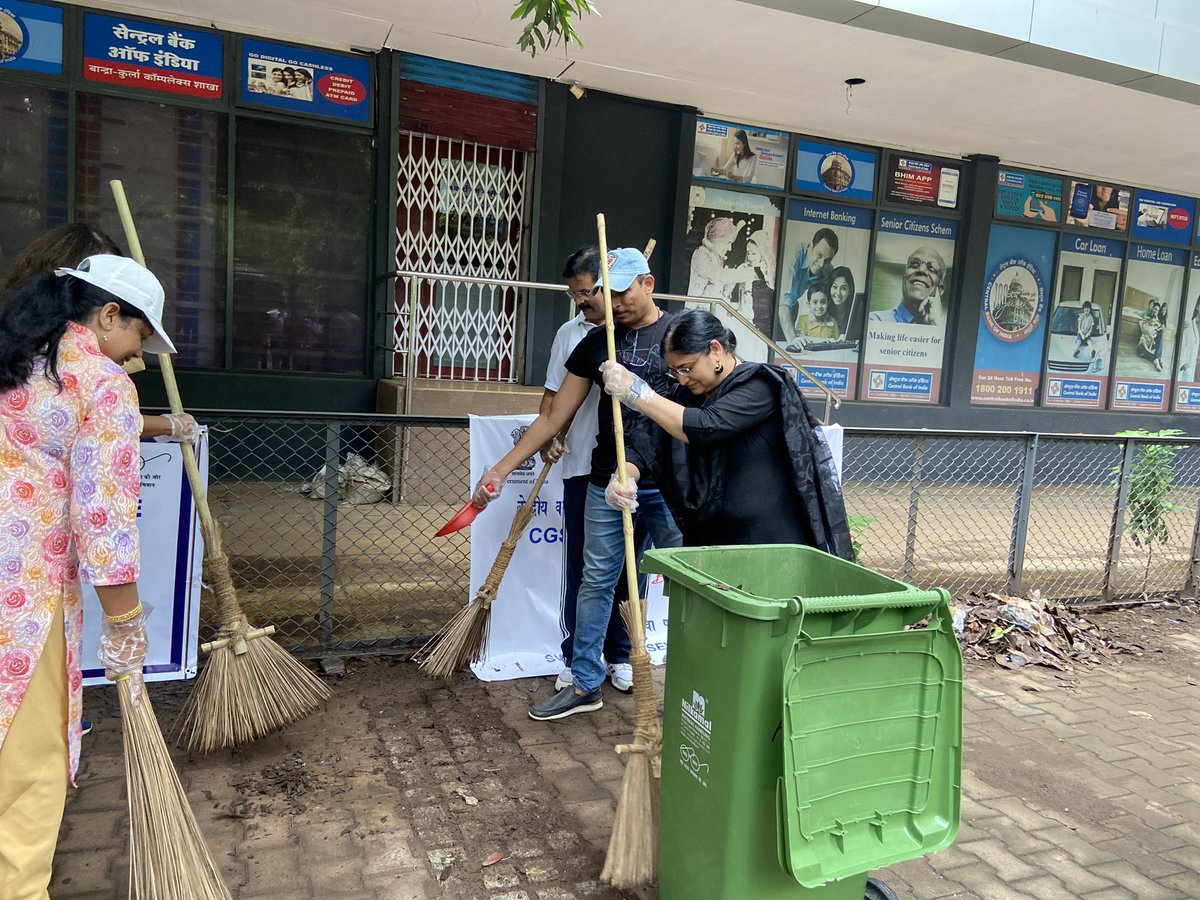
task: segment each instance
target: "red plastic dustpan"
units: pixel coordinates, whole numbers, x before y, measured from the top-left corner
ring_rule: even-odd
[[[466,504],[444,525],[436,532],[435,536],[444,536],[459,530],[471,524],[475,519],[487,506],[476,506],[473,501],[468,500]]]

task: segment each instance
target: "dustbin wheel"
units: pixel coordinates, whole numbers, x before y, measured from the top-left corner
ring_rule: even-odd
[[[867,882],[865,896],[864,900],[899,900],[898,896],[884,883],[875,879],[869,877]]]

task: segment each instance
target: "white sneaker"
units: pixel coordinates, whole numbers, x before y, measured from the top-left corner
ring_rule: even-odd
[[[632,665],[628,663],[623,663],[619,664],[611,664],[607,667],[609,676],[611,683],[615,689],[623,693],[629,693],[633,687],[633,672]]]
[[[555,684],[555,691],[557,692],[568,686],[573,686],[574,683],[572,670],[567,666],[558,674]]]

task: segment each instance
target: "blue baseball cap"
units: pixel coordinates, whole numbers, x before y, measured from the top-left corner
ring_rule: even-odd
[[[607,259],[609,274],[610,290],[618,293],[628,290],[639,275],[651,274],[648,262],[640,249],[626,247],[610,250]]]

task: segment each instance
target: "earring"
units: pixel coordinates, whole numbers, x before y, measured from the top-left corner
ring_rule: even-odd
[[[723,363],[719,363],[714,366],[714,373],[718,375],[722,374],[724,370],[724,366]]]
[[[108,342],[109,338],[107,334],[106,334],[104,335],[103,336],[103,340],[106,342]]]

